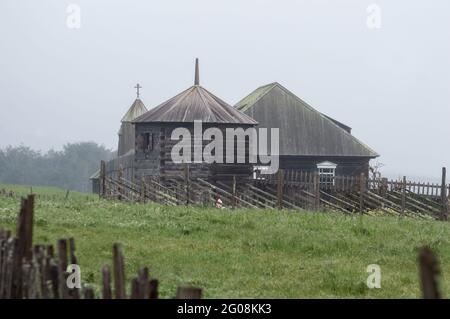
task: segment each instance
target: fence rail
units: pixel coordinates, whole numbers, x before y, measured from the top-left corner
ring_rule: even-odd
[[[121,169],[111,176],[107,176],[103,170],[101,174],[101,196],[123,200],[144,202],[151,201],[169,205],[183,205],[187,204],[204,205],[217,205],[219,199],[222,207],[239,208],[286,209],[299,210],[303,209],[314,210],[332,210],[347,213],[366,213],[370,214],[374,211],[381,211],[387,214],[425,218],[448,219],[448,202],[450,187],[446,182],[446,171],[444,167],[442,174],[443,184],[438,184],[408,181],[405,177],[402,181],[390,180],[384,178],[368,179],[363,173],[359,176],[321,176],[316,172],[311,172],[288,170],[280,170],[275,174],[270,175],[256,174],[254,179],[244,184],[236,182],[236,176],[229,183],[218,181],[190,177],[188,165],[184,173],[167,179],[156,176],[147,176],[138,183],[131,181],[124,177]]]

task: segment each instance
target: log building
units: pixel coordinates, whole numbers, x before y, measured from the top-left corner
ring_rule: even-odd
[[[317,171],[321,175],[359,176],[362,172],[367,175],[369,170],[369,161],[379,156],[376,152],[352,135],[350,127],[319,112],[280,84],[275,82],[258,88],[236,104],[236,108],[254,119],[259,123],[258,127],[271,128],[279,128],[279,165],[281,169],[286,169],[306,171]]]
[[[258,123],[250,117],[236,109],[201,86],[199,82],[198,58],[196,61],[194,85],[140,116],[133,121],[136,131],[135,164],[134,162],[135,178],[139,178],[143,176],[157,176],[163,179],[181,176],[186,166],[181,163],[174,163],[171,156],[172,147],[179,141],[170,139],[175,128],[185,128],[191,133],[191,160],[189,164],[190,178],[200,177],[213,181],[228,181],[236,176],[241,183],[252,176],[252,165],[246,157],[245,163],[225,163],[225,153],[223,163],[217,163],[195,162],[195,152],[201,151],[210,141],[201,139],[201,149],[194,149],[194,135],[194,121],[202,121],[202,135],[207,128],[218,128],[222,133],[224,138],[223,142],[227,143],[225,131],[228,128],[241,128],[246,129],[254,126]],[[248,142],[244,144],[245,150],[238,150],[242,146],[235,142],[234,155],[241,151],[248,155]]]
[[[105,172],[113,177],[120,170],[123,177],[132,181],[151,176],[162,180],[180,177],[186,169],[187,163],[174,163],[171,157],[172,148],[179,141],[170,139],[175,128],[186,128],[191,134],[192,160],[195,160],[194,151],[194,121],[202,121],[202,132],[211,127],[218,128],[225,137],[226,128],[245,128],[254,127],[279,129],[279,168],[287,170],[318,172],[322,180],[336,176],[358,176],[362,173],[369,175],[369,161],[379,156],[376,152],[352,135],[351,127],[321,113],[281,85],[275,82],[258,88],[240,101],[233,107],[204,88],[200,85],[198,59],[196,59],[194,85],[148,111],[139,97],[139,86],[137,84],[138,96],[122,119],[119,134],[118,158],[106,163]],[[246,157],[244,163],[208,163],[202,161],[189,164],[190,177],[200,177],[213,182],[228,182],[235,177],[241,184],[254,177],[254,170],[264,170],[264,165],[248,163],[249,144],[247,140],[244,146],[235,142],[235,155],[243,146]],[[211,141],[202,140],[201,149]],[[224,138],[224,143],[230,142]]]

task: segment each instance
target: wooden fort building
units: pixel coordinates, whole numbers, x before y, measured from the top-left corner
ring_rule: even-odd
[[[144,176],[156,176],[162,179],[176,178],[184,175],[185,167],[189,167],[190,178],[202,177],[211,181],[230,181],[235,176],[241,183],[252,176],[252,164],[248,160],[249,146],[248,141],[244,144],[240,144],[234,141],[234,153],[237,157],[240,151],[247,155],[243,163],[226,163],[225,156],[225,151],[223,153],[223,163],[208,163],[204,161],[195,162],[195,153],[202,152],[203,148],[212,141],[205,140],[200,136],[194,136],[194,121],[202,121],[202,133],[209,128],[218,128],[223,134],[223,150],[227,149],[226,128],[239,128],[246,129],[254,126],[258,123],[247,115],[234,108],[201,86],[199,82],[199,74],[198,59],[196,61],[194,85],[138,117],[134,120],[136,139],[134,159],[134,169],[135,179]],[[172,147],[180,141],[171,137],[175,128],[183,128],[188,130],[191,136],[189,141],[191,149],[191,161],[187,163],[174,162],[171,155]],[[201,147],[194,148],[195,138]]]
[[[250,163],[248,158],[249,150],[248,140],[242,144],[233,139],[235,155],[244,151],[245,159],[239,162],[225,163],[226,145],[223,145],[223,163],[209,163],[201,160],[195,163],[195,157],[210,141],[194,136],[194,121],[202,121],[202,133],[209,128],[217,128],[222,132],[224,144],[231,143],[226,138],[226,128],[237,128],[246,129],[250,127],[279,128],[279,168],[286,170],[317,172],[323,177],[369,175],[369,161],[379,156],[376,152],[352,135],[350,127],[318,111],[278,83],[272,83],[258,88],[240,101],[233,107],[201,86],[199,80],[198,60],[196,60],[194,85],[148,111],[139,97],[139,85],[137,85],[138,97],[122,119],[119,134],[118,158],[106,163],[105,173],[111,176],[116,176],[119,169],[124,178],[135,182],[145,177],[154,177],[163,180],[181,177],[188,167],[191,178],[201,177],[212,182],[228,182],[234,178],[241,182],[245,182],[256,176],[253,172],[265,170],[264,165]],[[188,142],[191,146],[191,163],[174,162],[171,156],[173,146],[180,141],[171,137],[176,128],[183,128],[190,132],[191,138]],[[194,148],[199,138],[201,147]]]

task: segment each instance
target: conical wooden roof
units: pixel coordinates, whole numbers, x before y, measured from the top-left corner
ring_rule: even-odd
[[[135,123],[156,122],[173,122],[180,123],[193,122],[197,120],[207,123],[212,123],[223,124],[227,123],[232,124],[242,124],[255,125],[258,123],[247,115],[241,112],[219,98],[201,86],[199,84],[199,68],[198,59],[196,59],[195,70],[194,85],[135,119]]]
[[[137,118],[134,122],[140,123],[145,122],[192,122],[199,120],[205,123],[223,123],[246,124],[257,124],[257,122],[247,115],[234,108],[199,85],[194,85],[170,99]]]
[[[141,98],[137,98],[133,103],[121,120],[121,122],[131,122],[138,117],[148,111],[144,104],[140,99]]]

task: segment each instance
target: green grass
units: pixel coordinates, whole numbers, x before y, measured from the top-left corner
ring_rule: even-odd
[[[160,292],[163,297],[172,297],[178,285],[191,284],[203,287],[205,297],[335,298],[411,298],[420,297],[417,263],[417,248],[427,244],[438,253],[443,273],[442,288],[444,296],[450,295],[450,224],[443,222],[390,217],[348,216],[332,213],[250,210],[222,210],[193,207],[168,207],[151,204],[130,204],[101,200],[93,195],[70,193],[68,201],[64,200],[65,191],[54,190],[62,195],[52,198],[52,189],[34,188],[37,193],[46,192],[47,196],[37,200],[35,219],[35,243],[56,243],[58,238],[74,236],[77,248],[76,252],[82,272],[82,280],[99,289],[101,266],[106,263],[111,264],[112,245],[115,241],[123,244],[128,279],[135,275],[140,266],[150,266],[152,276],[160,280]],[[18,199],[0,197],[0,228],[14,229],[19,205]],[[370,264],[380,264],[382,275],[381,289],[368,289],[365,283],[368,275],[365,268]],[[17,192],[27,193],[28,188],[17,188]]]

